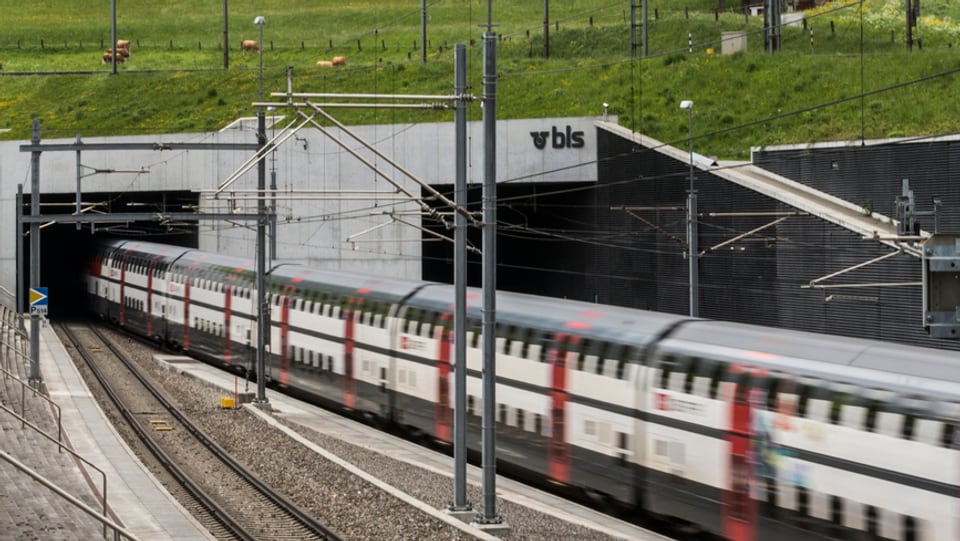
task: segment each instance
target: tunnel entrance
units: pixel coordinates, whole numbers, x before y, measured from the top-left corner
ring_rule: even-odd
[[[196,222],[186,223],[159,223],[155,219],[120,223],[82,224],[79,229],[75,223],[58,223],[42,224],[40,232],[40,286],[48,288],[48,318],[52,320],[71,319],[86,316],[86,290],[83,278],[86,265],[96,243],[104,238],[123,238],[196,247],[198,239]],[[83,193],[83,203],[98,202],[97,212],[112,213],[141,213],[153,215],[166,212],[185,212],[194,208],[198,201],[198,194],[185,191],[160,192]],[[41,215],[68,214],[74,212],[76,194],[40,194]],[[23,301],[23,311],[29,312],[30,253],[29,224],[23,224],[23,256],[18,268],[21,277],[22,289],[18,293]],[[25,194],[22,212],[25,216],[30,214],[30,194]]]
[[[562,183],[506,183],[498,185],[497,289],[594,302],[594,285],[587,271],[596,258],[596,243],[589,240],[598,235],[591,224],[601,219],[594,203],[596,186],[593,182],[566,182]],[[453,244],[449,242],[433,242],[437,238],[424,232],[422,248],[422,279],[450,283],[453,276]],[[470,252],[467,258],[469,286],[476,287],[482,286],[482,261],[479,255]],[[474,216],[481,217],[482,193],[480,185],[471,185],[468,191],[468,209]],[[479,249],[482,245],[482,230],[471,226],[468,230],[468,242]],[[425,220],[424,226],[435,233],[452,236],[453,232]],[[452,185],[433,185],[435,189],[453,198]],[[424,199],[430,201],[429,194],[424,193]]]

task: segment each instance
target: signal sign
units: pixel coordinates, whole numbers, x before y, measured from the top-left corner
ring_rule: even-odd
[[[48,312],[48,288],[44,287],[39,287],[37,288],[30,288],[29,292],[30,312],[30,316],[46,316]]]

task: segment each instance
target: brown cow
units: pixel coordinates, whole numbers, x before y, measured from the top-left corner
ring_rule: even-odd
[[[347,61],[345,57],[341,56],[336,56],[332,58],[332,65],[335,66],[345,66],[347,65]]]
[[[255,52],[259,51],[259,45],[258,41],[254,40],[243,40],[241,46],[241,53],[251,52]]]
[[[101,64],[111,64],[113,61],[113,55],[111,51],[103,52]],[[125,57],[118,53],[116,57],[116,63],[124,63],[126,59]]]
[[[119,49],[124,49],[128,51],[129,53],[130,49],[130,41],[128,40],[117,40],[116,44],[116,48]]]
[[[321,68],[332,68],[334,64],[330,61],[325,60],[321,60],[316,62],[316,67]]]
[[[125,59],[130,56],[130,54],[129,50],[121,48],[117,48],[117,55],[119,59],[121,57]],[[113,49],[106,49],[105,53],[111,55],[113,54]]]

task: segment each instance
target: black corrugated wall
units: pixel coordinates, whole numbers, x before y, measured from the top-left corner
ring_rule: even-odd
[[[920,286],[825,289],[802,288],[814,280],[889,253],[891,249],[815,217],[799,216],[702,256],[700,264],[700,313],[702,317],[834,334],[880,339],[948,349],[960,349],[959,342],[930,339],[922,327]],[[592,272],[587,272],[600,302],[675,313],[688,312],[685,216],[688,165],[637,145],[602,129],[598,131],[599,182],[594,219],[598,232],[608,234],[611,242],[592,247]],[[910,177],[919,210],[932,210],[931,196],[940,195],[943,201],[942,230],[960,232],[960,188],[950,181],[952,171],[957,170],[957,142],[944,142],[756,153],[755,164],[851,202],[871,207],[890,216],[904,176]],[[796,209],[698,170],[695,175],[701,219],[699,241],[701,251],[776,219],[772,216],[716,216],[716,213],[788,212]],[[828,280],[824,284],[862,284],[921,281],[921,260],[902,254]],[[632,216],[617,206],[648,207]],[[922,219],[924,229],[932,230],[932,218]]]

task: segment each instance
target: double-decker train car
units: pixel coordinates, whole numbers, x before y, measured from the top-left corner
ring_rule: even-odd
[[[677,519],[733,540],[870,539],[949,541],[960,539],[960,359],[952,352],[704,320],[617,307],[500,292],[497,297],[496,377],[498,466],[544,483],[571,488],[644,511]],[[291,264],[277,264],[266,271],[271,328],[265,377],[275,386],[346,411],[443,442],[452,440],[453,366],[453,288],[449,285],[317,270]],[[97,314],[133,331],[225,367],[252,369],[256,340],[253,261],[141,241],[114,241],[101,244],[87,267],[90,304]],[[482,372],[479,291],[468,291],[467,372],[468,439],[471,450],[479,450]]]

